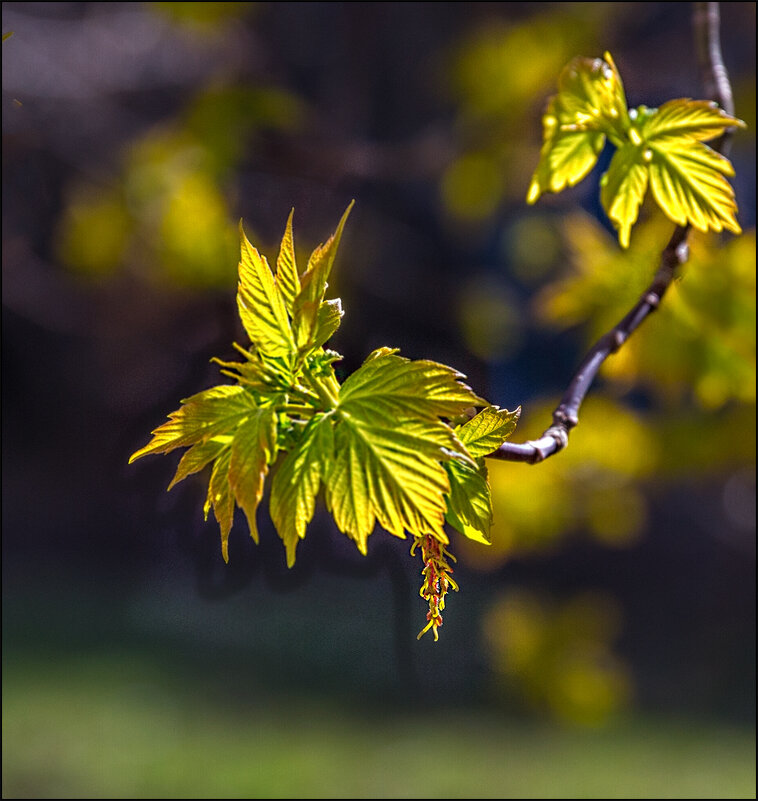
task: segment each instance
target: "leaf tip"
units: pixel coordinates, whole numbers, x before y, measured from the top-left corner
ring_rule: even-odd
[[[148,451],[149,445],[135,451],[129,458],[128,464],[131,464],[138,459],[146,455]]]

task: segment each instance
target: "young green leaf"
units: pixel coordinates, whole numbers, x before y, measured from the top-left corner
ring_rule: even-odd
[[[647,190],[649,174],[646,165],[639,163],[639,146],[628,143],[617,150],[606,173],[601,178],[601,202],[606,213],[619,233],[619,242],[624,249],[629,246],[631,227],[636,222],[639,210]]]
[[[483,463],[475,468],[466,463],[455,460],[444,464],[451,488],[447,497],[447,506],[446,521],[466,537],[484,544],[490,544],[489,533],[492,520],[492,503],[486,467]]]
[[[608,170],[601,178],[601,203],[618,233],[620,243],[625,249],[629,244],[631,227],[635,223],[648,186],[663,212],[678,225],[690,224],[702,231],[727,229],[739,234],[734,193],[724,176],[733,174],[730,162],[702,143],[723,133],[728,127],[745,125],[710,102],[685,99],[670,100],[657,110],[642,106],[628,113],[622,83],[610,54],[606,53],[603,60],[575,59],[561,73],[558,94],[551,99],[543,118],[544,142],[539,161],[527,194],[527,201],[532,204],[546,191],[557,192],[580,181],[592,168],[607,136],[617,148]]]
[[[148,454],[155,453],[167,453],[176,448],[195,444],[232,430],[255,408],[252,398],[241,386],[220,385],[199,393],[183,401],[181,408],[169,414],[169,421],[160,426],[152,432],[153,438],[146,446],[132,454],[129,463]]]
[[[412,361],[391,353],[380,355],[371,355],[356,372],[347,378],[340,390],[339,408],[350,414],[356,413],[385,419],[390,422],[404,416],[432,419],[439,417],[456,417],[468,407],[486,405],[486,401],[477,396],[469,387],[461,382],[464,376],[451,368],[432,361],[422,360]]]
[[[317,247],[312,253],[306,270],[300,279],[301,289],[294,301],[293,325],[298,347],[303,350],[313,346],[318,322],[319,309],[323,301],[328,279],[336,256],[345,224],[355,202],[351,201],[344,213],[333,235],[323,244]]]
[[[312,340],[314,348],[320,348],[331,338],[338,328],[341,322],[344,312],[342,308],[341,300],[339,298],[322,302],[318,308],[315,329]]]
[[[499,447],[514,431],[521,413],[521,406],[512,412],[495,406],[488,406],[465,423],[455,428],[455,433],[473,458],[481,458],[491,453]]]
[[[273,275],[266,259],[250,243],[245,235],[240,221],[241,253],[241,260],[239,264],[239,281],[237,299],[239,314],[244,327],[253,344],[263,353],[273,356],[290,355],[294,349],[293,337],[282,293],[277,290]]]
[[[448,498],[447,522],[470,539],[489,544],[489,533],[492,517],[492,506],[486,468],[483,457],[493,452],[506,440],[515,429],[521,411],[520,407],[513,412],[493,406],[488,406],[464,424],[455,427],[455,433],[468,452],[477,462],[473,465],[457,460],[445,464],[450,482],[450,491]]]
[[[323,415],[317,415],[307,425],[298,444],[290,451],[278,466],[271,485],[270,510],[272,520],[285,546],[288,566],[292,567],[295,561],[295,551],[298,541],[305,537],[306,529],[314,514],[316,498],[323,478],[334,454],[333,419]]]
[[[277,289],[291,318],[294,314],[294,302],[300,291],[301,286],[296,264],[292,226],[294,208],[288,218],[284,235],[281,243],[279,255],[277,259],[277,270],[275,280]]]
[[[225,562],[228,562],[228,538],[233,523],[234,509],[234,496],[228,477],[231,455],[231,450],[227,449],[216,460],[212,469],[206,501],[204,507],[204,513],[206,521],[212,506],[215,516],[220,528],[222,553]]]
[[[456,451],[466,451],[453,434],[452,430],[441,422],[421,419],[396,419],[392,425],[377,425],[370,414],[364,416],[357,410],[352,413],[344,413],[336,426],[334,457],[326,478],[326,502],[339,528],[354,540],[362,554],[367,552],[367,540],[377,520],[384,530],[404,539],[406,530],[413,535],[432,534],[444,543],[448,541],[443,526],[446,508],[445,496],[449,491],[449,480],[441,463],[453,457]]]
[[[276,413],[272,406],[257,409],[237,429],[232,443],[228,479],[238,505],[242,508],[246,516],[251,536],[257,544],[259,540],[256,518],[256,511],[261,499],[268,467],[275,459],[277,446],[276,427]]]
[[[223,452],[231,447],[232,437],[228,435],[222,435],[211,439],[205,442],[199,442],[189,448],[182,456],[173,479],[167,489],[171,490],[175,485],[191,474],[197,473],[213,460],[220,456]]]
[[[644,137],[649,141],[655,139],[659,144],[670,138],[697,141],[708,141],[722,134],[726,128],[733,126],[744,127],[744,123],[728,115],[712,101],[698,101],[687,98],[669,100],[657,109],[650,110],[644,107],[638,110],[638,118],[643,119],[642,128]]]
[[[621,141],[629,121],[622,82],[610,54],[605,53],[605,60],[576,57],[564,68],[559,79],[559,93],[550,99],[543,120],[544,141],[539,162],[528,191],[527,202],[533,205],[543,192],[558,192],[575,185],[591,171],[608,135],[615,141]]]
[[[729,161],[700,142],[683,142],[670,138],[664,144],[653,140],[649,142],[651,156],[649,164],[650,186],[654,197],[669,218],[679,225],[690,224],[701,232],[729,230],[736,234],[742,232],[736,218],[737,208],[733,189],[723,176],[735,174]]]

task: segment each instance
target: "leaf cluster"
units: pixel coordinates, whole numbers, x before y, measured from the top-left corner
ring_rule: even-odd
[[[288,566],[294,565],[297,543],[305,536],[320,491],[339,529],[352,539],[363,554],[376,523],[395,536],[431,537],[448,544],[445,521],[468,537],[486,544],[493,510],[483,457],[497,448],[514,429],[519,415],[490,405],[463,383],[464,376],[447,366],[428,360],[409,360],[398,355],[397,349],[381,348],[370,354],[361,367],[340,385],[332,365],[342,357],[324,346],[340,325],[343,314],[340,300],[324,298],[351,202],[332,236],[313,251],[302,274],[297,268],[290,213],[274,271],[241,230],[241,254],[237,300],[240,318],[251,343],[248,349],[235,345],[243,360],[236,362],[217,361],[234,384],[216,386],[190,397],[153,432],[152,440],[129,460],[186,447],[170,486],[212,464],[205,508],[206,519],[212,508],[220,527],[223,557],[228,561],[228,542],[236,505],[244,511],[252,538],[258,542],[256,514],[270,475],[270,516],[285,546]],[[472,417],[475,406],[485,407]]]
[[[727,230],[740,234],[734,192],[725,177],[735,174],[729,161],[704,143],[734,126],[745,127],[743,122],[727,114],[714,103],[683,98],[668,101],[658,109],[644,106],[628,110],[621,78],[610,54],[606,53],[603,59],[574,58],[564,69],[559,80],[559,92],[549,100],[543,119],[543,144],[538,165],[528,189],[527,202],[532,204],[545,192],[559,192],[576,184],[591,171],[608,139],[616,148],[609,167],[601,179],[601,204],[619,234],[620,245],[628,248],[631,230],[649,186],[658,205],[672,221],[681,226],[689,224],[702,232]]]

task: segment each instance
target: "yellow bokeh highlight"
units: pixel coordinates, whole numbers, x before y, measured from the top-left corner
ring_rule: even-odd
[[[732,402],[755,403],[755,230],[720,243],[717,236],[694,233],[690,236],[690,258],[680,271],[680,277],[670,287],[658,311],[626,342],[622,350],[606,360],[600,373],[614,382],[617,389],[645,388],[666,405],[681,406],[688,398],[710,412]],[[658,213],[637,226],[629,251],[621,251],[607,232],[588,215],[574,213],[564,223],[564,235],[571,270],[542,289],[534,302],[534,312],[541,321],[559,330],[583,323],[588,346],[622,319],[652,280],[661,252],[671,233],[671,224]]]
[[[508,290],[504,283],[492,276],[480,275],[472,278],[460,288],[458,304],[458,319],[461,333],[467,348],[481,359],[489,361],[500,360],[514,353],[521,346],[522,319],[516,300]]]
[[[475,548],[462,539],[455,545],[467,563],[483,569],[495,569],[511,558],[548,551],[560,547],[567,537],[582,534],[611,547],[627,547],[639,539],[647,522],[647,502],[640,486],[656,469],[661,448],[660,440],[640,415],[607,398],[598,395],[585,399],[580,415],[580,424],[572,431],[569,448],[534,467],[493,459],[486,460],[493,503],[493,521],[490,533],[491,545],[488,549]],[[545,403],[526,407],[517,432],[519,441],[538,438],[551,419],[552,407]]]
[[[61,261],[69,268],[89,278],[101,278],[109,275],[122,264],[131,228],[131,220],[117,191],[91,186],[78,188],[67,204],[58,225],[56,239],[56,251]]]
[[[560,602],[549,600],[532,591],[512,590],[497,600],[485,616],[483,627],[498,694],[514,699],[520,705],[569,725],[596,727],[608,723],[626,708],[631,697],[632,685],[628,671],[612,653],[612,645],[620,630],[620,614],[617,604],[608,596],[588,592]]]
[[[501,198],[504,171],[501,164],[489,154],[472,152],[461,156],[448,167],[443,176],[441,186],[442,196],[446,209],[455,216],[464,220],[480,220],[488,217],[496,210]]]

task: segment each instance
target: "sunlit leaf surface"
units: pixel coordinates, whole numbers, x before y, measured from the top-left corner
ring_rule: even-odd
[[[470,539],[486,543],[492,515],[489,486],[482,457],[496,449],[513,430],[519,413],[491,407],[464,383],[462,374],[434,361],[406,359],[390,348],[379,348],[340,386],[332,366],[341,356],[322,347],[339,326],[343,314],[340,299],[325,300],[324,296],[351,202],[330,239],[313,251],[304,274],[297,273],[291,213],[281,243],[275,275],[264,258],[241,232],[238,298],[239,315],[252,343],[248,349],[235,345],[243,360],[235,363],[216,360],[236,385],[214,387],[188,399],[132,458],[191,445],[180,461],[170,486],[212,464],[205,514],[213,509],[220,528],[223,558],[228,560],[228,543],[235,503],[244,511],[253,540],[259,542],[256,514],[270,469],[274,471],[270,502],[271,518],[285,546],[288,566],[294,565],[297,543],[305,536],[321,487],[338,528],[354,541],[363,554],[376,523],[398,538],[431,536],[446,544],[445,519]],[[454,430],[453,423],[466,418],[477,405],[486,409]]]
[[[559,82],[559,93],[552,98],[543,117],[543,145],[539,161],[527,193],[527,202],[534,203],[545,191],[558,192],[579,182],[593,167],[607,136],[617,149],[608,170],[601,178],[601,203],[618,233],[623,248],[629,247],[630,233],[649,185],[657,203],[671,220],[681,226],[688,224],[703,232],[710,230],[740,232],[733,190],[724,177],[734,173],[728,160],[703,144],[733,126],[744,127],[744,123],[720,110],[714,103],[684,99],[669,101],[656,110],[642,106],[629,113],[620,78],[610,55],[606,53],[603,60],[575,59],[563,70]]]

